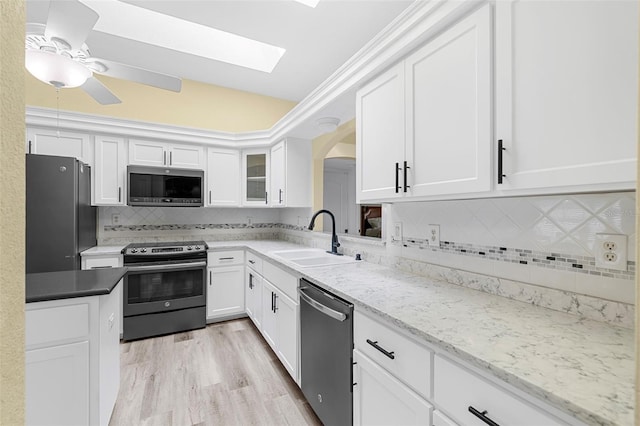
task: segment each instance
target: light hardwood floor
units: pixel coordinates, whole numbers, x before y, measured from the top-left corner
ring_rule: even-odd
[[[321,425],[302,393],[249,319],[245,318],[211,325],[203,329],[125,343],[121,344],[121,384],[110,425]]]

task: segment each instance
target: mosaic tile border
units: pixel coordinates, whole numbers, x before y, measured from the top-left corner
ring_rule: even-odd
[[[307,228],[303,226],[275,223],[228,223],[226,224],[182,224],[160,225],[105,225],[103,229],[107,232],[138,231],[179,230],[196,230],[219,229],[223,230],[238,229],[264,229],[273,228],[278,229],[297,230],[301,231]]]
[[[449,253],[506,262],[581,273],[609,278],[615,278],[629,280],[635,279],[636,262],[632,261],[627,262],[628,271],[619,271],[595,266],[595,257],[581,256],[551,252],[543,252],[531,250],[498,246],[487,246],[446,241],[441,241],[439,247],[430,246],[427,239],[404,237],[402,241],[402,246],[428,250],[435,252]],[[400,240],[394,240],[391,244],[400,244]]]

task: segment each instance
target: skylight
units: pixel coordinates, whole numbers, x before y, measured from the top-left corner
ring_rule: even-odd
[[[312,8],[315,8],[319,2],[321,0],[294,0],[300,3],[308,6]]]
[[[79,0],[98,13],[100,17],[94,28],[97,31],[162,47],[210,59],[269,73],[273,71],[286,50],[282,48],[188,21],[115,0]]]

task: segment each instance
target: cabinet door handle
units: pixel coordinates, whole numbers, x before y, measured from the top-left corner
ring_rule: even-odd
[[[407,170],[411,168],[407,165],[407,161],[404,161],[404,173],[403,171],[404,179],[404,192],[406,193],[408,188],[410,188],[411,187],[407,185],[407,174],[408,174]]]
[[[400,163],[396,162],[394,168],[395,166],[395,193],[399,193],[400,186],[399,185],[399,171],[400,169],[399,164]]]
[[[386,356],[391,359],[395,359],[395,356],[393,351],[390,352],[378,345],[378,341],[372,341],[369,339],[367,339],[366,342],[382,353]]]
[[[252,289],[253,289],[253,275],[251,274],[249,274],[249,288]]]
[[[277,296],[278,298],[277,294],[273,293],[274,301],[274,312],[275,314],[278,308],[277,305]]]
[[[28,153],[32,153],[32,142],[30,139],[28,142]]]
[[[172,150],[170,153],[169,160],[170,158],[169,162],[169,165],[172,165]]]
[[[89,269],[106,269],[114,267],[110,265],[106,265],[108,266],[94,266]]]
[[[268,192],[265,192],[265,204],[268,204]]]
[[[498,140],[498,162],[497,166],[498,172],[497,170],[498,176],[497,183],[502,185],[503,181],[503,178],[507,176],[503,173],[503,153],[506,149],[503,145],[503,140]]]
[[[472,406],[469,406],[468,409],[472,414],[488,425],[493,426],[500,426],[500,425],[488,417],[486,416],[487,412],[487,410],[482,411],[482,412],[476,409]]]
[[[121,202],[121,195],[122,189],[120,186],[118,189],[118,202]]]
[[[164,165],[168,164],[166,162],[166,151],[163,151],[163,165]]]
[[[255,264],[255,261],[250,259],[247,261],[251,264]]]
[[[275,313],[274,307],[275,303],[274,298],[275,295],[272,291],[271,303],[272,301],[271,311]]]
[[[212,271],[209,271],[209,284],[211,287],[212,283]]]
[[[212,192],[210,189],[209,194],[209,204],[213,203],[212,202]]]
[[[218,259],[220,260],[218,261],[227,261],[232,260],[235,258],[233,257],[222,257]]]
[[[281,189],[279,189],[279,204],[282,204],[282,198],[283,190]]]

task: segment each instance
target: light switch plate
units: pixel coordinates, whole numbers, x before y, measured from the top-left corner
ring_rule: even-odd
[[[402,241],[402,223],[400,222],[395,222],[394,225],[393,235],[392,237],[394,241]]]

